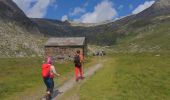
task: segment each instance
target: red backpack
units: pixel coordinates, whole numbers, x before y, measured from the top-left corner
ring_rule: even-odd
[[[50,77],[50,66],[52,65],[48,64],[42,64],[42,77],[45,78]]]

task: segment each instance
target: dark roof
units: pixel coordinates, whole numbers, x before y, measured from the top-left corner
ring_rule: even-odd
[[[57,38],[51,38],[46,42],[45,46],[83,46],[85,41],[85,37],[59,37]]]

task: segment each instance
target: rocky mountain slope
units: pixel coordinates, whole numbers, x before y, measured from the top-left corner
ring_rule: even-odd
[[[44,39],[43,35],[41,34],[40,33],[38,29],[36,24],[33,22],[27,17],[26,16],[23,11],[19,9],[17,5],[11,0],[0,0],[0,57],[14,57],[18,56],[19,57],[28,56],[32,56],[41,55],[43,52],[42,47]]]
[[[64,22],[56,20],[44,19],[31,19],[26,16],[23,11],[18,8],[16,4],[11,1],[13,0],[0,0],[0,41],[1,39],[0,46],[0,57],[23,56],[32,56],[41,55],[43,52],[43,45],[45,41],[48,37],[52,37],[57,36],[57,37],[80,36],[86,36],[88,40],[89,44],[106,45],[112,46],[115,51],[138,51],[142,52],[147,51],[159,51],[163,50],[168,51],[170,48],[168,45],[170,36],[169,34],[170,32],[169,26],[170,20],[170,0],[157,0],[152,6],[138,14],[128,16],[124,18],[114,21],[106,22],[98,24],[87,24],[77,23],[66,21]]]
[[[33,22],[27,17],[26,16],[22,10],[11,0],[0,0],[0,19],[3,20],[12,21],[16,21],[14,22],[18,24],[16,25],[20,25],[20,27],[22,27],[26,29],[31,32],[35,32],[39,33],[39,30],[37,29],[37,25]]]
[[[94,44],[111,45],[115,44],[117,40],[118,39],[122,37],[126,36],[127,33],[132,29],[140,28],[144,26],[154,25],[161,22],[161,19],[160,21],[158,20],[155,22],[154,22],[156,18],[163,16],[169,16],[170,12],[170,0],[157,0],[151,7],[138,14],[134,15],[128,16],[119,20],[114,21],[109,23],[104,23],[100,25],[94,25],[87,27],[89,25],[84,24],[84,27],[82,23],[80,26],[78,26],[68,22],[61,22],[54,20],[38,19],[32,19],[34,22],[38,24],[40,31],[46,35],[47,36],[84,36],[88,37],[90,43]],[[95,41],[94,39],[95,37]]]

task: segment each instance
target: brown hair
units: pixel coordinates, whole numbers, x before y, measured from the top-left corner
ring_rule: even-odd
[[[78,53],[76,54],[80,54],[80,50],[75,51]]]

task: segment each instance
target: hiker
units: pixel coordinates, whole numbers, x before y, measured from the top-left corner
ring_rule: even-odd
[[[47,88],[47,95],[50,96],[51,96],[52,91],[53,93],[54,84],[53,77],[54,79],[54,74],[58,76],[60,76],[60,74],[57,74],[55,68],[52,64],[52,62],[51,57],[48,57],[46,62],[42,64],[42,76],[45,84]]]
[[[80,54],[80,50],[77,50],[75,56],[74,56],[75,70],[75,79],[77,83],[79,79],[78,74],[80,71],[80,79],[83,79],[84,78],[83,75],[82,62],[83,64],[83,56],[84,55]]]
[[[53,64],[52,66],[52,61],[51,57],[48,57],[48,58],[47,62],[51,65],[50,68],[50,77],[51,83],[50,88],[50,92],[53,93],[54,85],[54,80],[53,79],[55,74],[58,78],[59,76],[61,75],[57,73],[55,68]]]
[[[46,88],[47,95],[50,95],[50,86],[51,88],[50,84],[51,86],[51,81],[49,76],[50,68],[51,65],[47,63],[49,62],[44,62],[42,65],[42,74],[43,80],[45,84],[47,89]]]

